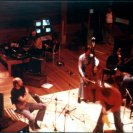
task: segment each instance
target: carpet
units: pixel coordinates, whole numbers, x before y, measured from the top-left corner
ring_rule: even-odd
[[[37,131],[40,132],[55,132],[53,131],[62,132],[92,132],[96,125],[101,109],[101,105],[98,103],[92,103],[90,102],[86,103],[82,101],[79,105],[79,103],[77,103],[78,92],[78,88],[67,91],[65,91],[47,95],[41,96],[40,97],[41,100],[47,107],[46,113],[44,117],[43,122],[40,122],[41,127],[42,128]],[[121,109],[121,118],[124,125],[124,131],[129,132],[133,132],[133,120],[132,120],[129,118],[130,114],[130,110],[122,106]],[[104,124],[104,129],[107,130],[115,130],[114,122],[112,113],[111,113],[108,115],[110,123],[111,126],[109,128],[108,125]]]

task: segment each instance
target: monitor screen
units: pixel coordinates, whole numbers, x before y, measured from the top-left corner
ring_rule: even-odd
[[[43,19],[42,21],[42,25],[45,26],[50,25],[50,20],[48,19]]]
[[[39,34],[41,33],[41,29],[37,28],[39,29],[36,29],[36,33]]]
[[[51,31],[51,27],[46,27],[46,33],[52,32]]]
[[[41,21],[36,21],[35,24],[36,28],[37,27],[41,26]]]

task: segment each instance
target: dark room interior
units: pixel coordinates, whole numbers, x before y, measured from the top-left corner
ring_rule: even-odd
[[[123,132],[133,132],[133,59],[133,2],[121,0],[103,1],[99,0],[95,1],[85,0],[58,0],[54,1],[36,0],[1,0],[0,3],[0,132],[82,132],[89,132],[98,133],[102,129],[104,133],[114,133],[121,130],[119,128],[121,120]],[[22,114],[23,109],[19,109],[20,112],[18,112],[17,104],[12,101],[12,91],[19,82],[22,81],[22,85],[21,87],[25,89],[24,95],[19,97],[18,101],[28,93],[29,95],[28,102],[23,102],[26,103],[31,102],[39,106],[39,113],[44,109],[45,111],[44,115],[38,120],[37,125],[32,126],[31,119]],[[106,109],[108,119],[101,117],[101,122],[103,122],[104,127],[98,127],[100,117],[103,112],[105,106],[97,95],[99,87],[103,89],[114,88],[119,92],[121,104],[119,105],[119,96],[115,95],[112,99],[117,106],[119,106],[119,119],[112,115],[117,112]],[[85,62],[80,59],[82,54],[89,61],[90,57],[93,61],[91,67],[86,66]],[[107,16],[109,7],[111,10],[111,31],[107,25]],[[89,88],[95,88],[93,95],[95,98],[91,101]],[[35,118],[37,111],[31,108],[30,112]],[[80,90],[82,84],[83,89],[82,96],[80,96]],[[95,58],[96,57],[100,61],[97,67]],[[93,73],[93,78],[89,77],[89,73]],[[89,97],[88,99],[84,98],[87,94],[84,93],[88,93]],[[90,51],[88,58],[86,49]],[[96,76],[94,72],[96,66],[96,72]]]

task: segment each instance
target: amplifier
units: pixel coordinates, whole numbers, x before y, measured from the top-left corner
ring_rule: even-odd
[[[23,75],[23,80],[24,84],[25,84],[37,87],[41,87],[41,85],[47,82],[47,76],[45,73],[43,76],[35,74],[29,72],[25,72]]]

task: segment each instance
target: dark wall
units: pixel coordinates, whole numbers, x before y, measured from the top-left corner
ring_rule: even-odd
[[[34,1],[0,1],[0,43],[7,42],[16,41],[20,39],[21,37],[29,35],[33,26],[34,20],[36,20],[44,18],[49,18],[51,21],[52,25],[54,25],[59,24],[61,19],[60,12],[61,3],[56,2],[52,2]],[[53,29],[54,31],[54,28]]]
[[[23,36],[27,36],[30,32],[31,27],[32,28],[34,20],[40,19],[43,18],[50,18],[53,28],[53,30],[57,31],[60,35],[61,31],[61,12],[62,0],[53,1],[51,2],[52,1],[27,0],[19,1],[21,0],[14,1],[10,0],[6,1],[2,0],[4,1],[0,1],[0,43],[3,42],[10,42],[13,40],[17,40]],[[114,9],[119,16],[123,15],[122,17],[128,16],[126,14],[131,18],[133,18],[131,5],[133,5],[133,3],[128,4],[128,2],[123,3],[119,2],[113,2],[107,1],[103,2],[99,1],[95,2],[90,1],[83,2],[85,1],[73,0],[75,1],[66,0],[67,8],[67,25],[68,23],[67,35],[72,32],[74,32],[78,31],[80,27],[76,30],[77,26],[77,24],[80,24],[84,22],[88,23],[88,20],[89,10],[93,8],[96,13],[96,16],[94,20],[92,20],[92,26],[99,30],[95,32],[99,34],[97,36],[101,35],[102,26],[103,22],[104,14],[108,5],[113,5]],[[125,14],[124,16],[123,10],[127,13]],[[128,6],[130,6],[130,10],[128,10]],[[74,27],[69,29],[69,27]],[[71,30],[74,29],[74,31]]]

